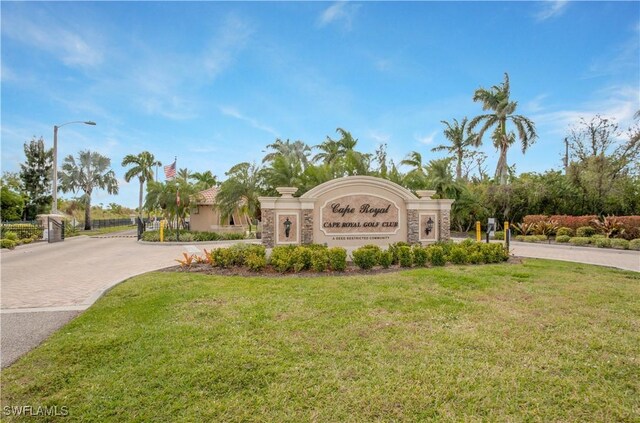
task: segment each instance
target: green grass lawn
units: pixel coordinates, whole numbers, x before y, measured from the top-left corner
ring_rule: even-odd
[[[418,421],[640,421],[640,274],[577,264],[542,260],[528,260],[518,265],[457,266],[434,269],[419,269],[370,276],[267,278],[218,277],[184,273],[149,273],[121,284],[33,352],[2,372],[2,405],[68,406],[69,416],[62,421],[267,421],[271,422]]]

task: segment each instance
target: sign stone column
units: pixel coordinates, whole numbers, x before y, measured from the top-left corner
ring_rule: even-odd
[[[274,209],[268,209],[262,208],[261,212],[262,230],[262,242],[265,247],[270,248],[274,247],[275,243],[275,218]]]

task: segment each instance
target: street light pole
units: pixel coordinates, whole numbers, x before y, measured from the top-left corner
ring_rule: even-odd
[[[52,195],[52,207],[51,214],[58,214],[57,203],[57,136],[59,128],[66,125],[78,123],[95,126],[97,124],[92,121],[73,121],[58,125],[54,125],[53,152],[53,177],[52,186],[53,190]]]

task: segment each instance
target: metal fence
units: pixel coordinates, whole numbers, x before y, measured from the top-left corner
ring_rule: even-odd
[[[18,221],[2,222],[0,228],[1,238],[5,238],[5,233],[10,232],[15,233],[19,239],[23,239],[30,238],[38,240],[42,240],[43,236],[43,228],[40,222],[33,220],[31,221]]]

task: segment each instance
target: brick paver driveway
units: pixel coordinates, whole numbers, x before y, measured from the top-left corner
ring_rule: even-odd
[[[3,250],[1,256],[2,274],[0,308],[4,310],[13,309],[47,308],[68,309],[84,309],[94,302],[101,293],[121,281],[132,276],[176,264],[173,260],[179,258],[185,250],[185,246],[159,246],[140,244],[133,238],[99,238],[79,237],[65,240],[64,242],[52,244],[41,243],[33,245],[22,246],[12,251]]]

